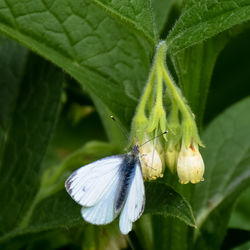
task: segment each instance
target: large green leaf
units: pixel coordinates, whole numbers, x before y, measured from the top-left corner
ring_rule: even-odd
[[[250,180],[250,139],[249,128],[250,118],[249,114],[250,104],[250,97],[233,106],[212,122],[203,135],[203,139],[207,149],[202,151],[206,166],[205,182],[200,185],[197,185],[193,199],[193,207],[195,211],[197,223],[199,230],[195,235],[196,249],[218,249],[223,239],[234,203],[240,194],[249,186]]]
[[[161,215],[176,217],[184,222],[188,225],[195,227],[195,220],[192,211],[191,207],[187,201],[171,187],[165,184],[156,182],[154,183],[146,183],[146,187],[147,201],[145,209],[145,212],[156,214],[163,214]]]
[[[167,39],[167,43],[169,47],[169,53],[175,53],[192,45],[196,44],[205,40],[221,32],[234,26],[242,23],[250,19],[250,0],[193,0],[188,2],[181,16],[169,35]]]
[[[237,30],[241,33],[239,34],[233,34],[233,39],[231,39],[225,48],[220,54],[216,63],[214,70],[210,88],[208,97],[207,102],[204,122],[207,123],[213,119],[230,105],[239,101],[245,98],[249,95],[250,91],[249,76],[248,70],[250,67],[249,45],[250,43],[250,22],[248,22],[243,25],[238,26]],[[235,28],[230,30],[230,36],[234,32]],[[221,100],[221,96],[223,96],[223,103]],[[227,90],[225,96],[225,89]]]
[[[20,228],[28,210],[36,194],[39,184],[41,163],[57,119],[57,114],[61,97],[62,76],[62,72],[54,66],[43,60],[37,56],[30,56],[25,71],[23,78],[18,75],[22,80],[20,87],[17,86],[13,87],[16,81],[12,74],[5,74],[6,77],[5,82],[1,83],[3,89],[7,89],[6,85],[11,87],[11,92],[7,93],[10,97],[11,103],[11,112],[6,112],[6,106],[7,102],[1,105],[1,109],[5,114],[6,127],[1,132],[1,138],[5,138],[1,146],[0,173],[1,178],[0,187],[1,194],[0,219],[0,238],[2,239],[11,234],[13,230]],[[9,71],[13,65],[20,71],[26,50],[22,51],[22,48],[18,47],[20,51],[11,59],[13,64],[8,68],[3,68],[2,71]],[[12,101],[13,93],[18,96],[16,102]],[[6,50],[17,47],[11,44]],[[3,55],[0,60],[5,60],[4,53]],[[20,56],[20,60],[16,59]],[[17,66],[20,62],[21,66]]]
[[[21,83],[21,79],[27,56],[27,50],[23,48],[19,45],[15,43],[11,42],[7,38],[0,37],[0,68],[1,72],[0,85],[0,110],[1,108],[0,117],[0,158],[4,151],[4,147],[6,139],[8,136],[9,128],[11,121],[12,114],[16,101],[20,83]]]
[[[133,29],[128,23],[126,18],[119,18],[119,22],[111,15],[104,8],[104,2],[100,7],[100,1],[80,0],[71,1],[67,0],[54,1],[46,0],[21,1],[17,0],[6,1],[0,0],[0,31],[17,40],[29,48],[47,58],[61,67],[79,81],[82,85],[93,97],[97,96],[123,124],[129,125],[138,99],[143,88],[150,66],[151,53],[154,48],[154,44],[148,42],[137,29]],[[137,15],[139,6],[144,6],[144,1],[140,1],[136,8],[132,2],[124,1],[131,9],[135,8],[135,16],[131,16],[133,12],[129,12],[129,18],[136,20],[137,26],[144,27],[145,23],[140,24],[138,21],[143,19],[148,11],[141,16]],[[112,1],[106,1],[106,8],[118,9],[119,1],[116,1],[117,5]],[[137,4],[137,0],[133,2]]]
[[[155,250],[182,250],[187,249],[188,243],[192,241],[192,240],[188,232],[189,227],[186,225],[181,221],[173,217],[168,217],[156,216],[152,219],[154,219],[154,236]]]

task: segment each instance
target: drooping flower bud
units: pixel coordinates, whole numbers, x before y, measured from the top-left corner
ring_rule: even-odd
[[[159,143],[157,147],[156,148],[152,142],[148,142],[140,148],[141,167],[142,167],[143,176],[145,180],[154,180],[160,177],[163,177],[163,166],[161,158],[160,145],[159,147]],[[146,141],[148,140],[143,140]]]
[[[198,144],[193,142],[189,144],[188,148],[185,147],[185,144],[183,140],[182,143],[181,150],[178,157],[177,166],[177,171],[179,179],[181,184],[186,184],[190,182],[194,184],[204,180],[203,176],[205,167],[204,168],[204,163],[201,155],[198,148]]]

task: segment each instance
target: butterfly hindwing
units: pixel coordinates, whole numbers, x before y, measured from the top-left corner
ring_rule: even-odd
[[[125,203],[121,213],[119,222],[120,230],[123,234],[127,234],[128,232],[132,230],[132,223],[134,222],[140,217],[144,210],[145,202],[145,191],[142,173],[141,169],[140,164],[138,161],[136,164],[135,174],[131,183]]]
[[[118,188],[117,185],[119,185],[120,170],[120,166],[124,158],[124,155],[117,155],[113,156],[107,157],[84,166],[77,170],[69,177],[65,183],[65,187],[67,191],[74,200],[79,204],[85,207],[92,207],[100,201],[104,202],[105,198],[109,193],[110,197],[113,191]]]

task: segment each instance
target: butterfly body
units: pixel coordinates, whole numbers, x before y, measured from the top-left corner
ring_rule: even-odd
[[[83,206],[81,210],[82,217],[88,222],[99,225],[107,224],[111,222],[121,213],[119,223],[121,232],[126,235],[132,228],[132,223],[140,217],[144,209],[145,201],[145,193],[139,154],[139,148],[136,144],[128,154],[107,157],[82,167],[74,172],[65,182],[65,188],[72,198],[79,204]]]

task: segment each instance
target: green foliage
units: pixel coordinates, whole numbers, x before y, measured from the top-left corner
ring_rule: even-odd
[[[164,31],[165,24],[166,25],[169,20],[168,19],[171,9],[174,5],[176,1],[172,0],[167,1],[153,0],[152,0],[153,16],[154,14],[155,25],[159,35],[160,34]]]
[[[9,65],[16,64],[16,60],[20,57],[20,66],[14,69],[20,70],[23,66],[24,73],[17,81],[13,81],[17,86],[12,86],[8,89],[8,83],[11,82],[14,74],[13,68],[9,67],[1,84],[5,90],[4,96],[8,101],[8,94],[11,96],[9,106],[2,105],[3,109],[3,115],[1,119],[1,124],[3,124],[1,131],[1,178],[0,189],[2,193],[1,198],[1,236],[6,237],[14,230],[21,230],[29,215],[29,208],[31,204],[39,185],[41,164],[57,119],[57,115],[60,104],[62,84],[62,74],[61,70],[52,65],[48,65],[46,61],[37,56],[31,56],[27,58],[27,62],[25,66],[21,65],[25,62],[26,51],[19,48],[22,52],[14,55],[10,58]],[[17,49],[15,45],[9,44],[3,40],[3,45],[7,51],[14,47],[14,51]],[[7,187],[10,192],[5,192]],[[3,56],[0,60],[4,60]],[[12,91],[15,93],[14,97]]]
[[[226,232],[229,220],[235,201],[239,196],[249,185],[250,174],[249,167],[250,162],[249,153],[250,148],[249,139],[249,118],[250,98],[247,98],[230,108],[211,123],[205,131],[202,138],[207,147],[201,151],[207,167],[205,174],[205,181],[195,186],[190,186],[184,187],[180,185],[176,187],[182,194],[188,196],[195,215],[198,230],[189,228],[172,219],[168,219],[164,222],[161,222],[161,227],[171,225],[171,229],[166,229],[166,234],[168,234],[166,241],[169,249],[219,249]],[[245,199],[245,203],[249,202],[249,197]],[[166,245],[159,249],[165,249]],[[156,228],[155,233],[160,229]],[[190,237],[195,240],[190,240]],[[179,241],[182,237],[182,242]]]
[[[80,82],[87,91],[99,99],[110,108],[110,110],[128,126],[144,83],[150,66],[150,56],[154,47],[142,38],[149,35],[141,36],[137,29],[133,29],[127,28],[127,17],[125,18],[116,11],[116,15],[119,21],[113,19],[112,10],[109,5],[107,8],[100,7],[100,1],[61,1],[35,0],[31,2],[27,1],[10,1],[8,3],[4,1],[0,1],[0,30],[4,33],[19,41],[34,51],[47,58],[62,68]],[[135,22],[129,17],[130,23]],[[117,98],[113,96],[119,96],[119,102]],[[105,9],[109,9],[108,13]]]
[[[169,47],[170,53],[175,53],[188,47],[194,45],[220,33],[236,25],[244,22],[250,20],[250,1],[248,0],[240,1],[242,0],[234,0],[230,1],[224,0],[219,1],[215,0],[190,0],[186,5],[183,11],[181,16],[173,29],[169,35],[167,39],[167,43]]]
[[[218,248],[223,239],[234,203],[241,193],[249,186],[250,176],[249,166],[250,162],[250,156],[249,119],[250,97],[231,107],[212,122],[204,133],[203,139],[207,146],[203,151],[203,155],[206,162],[209,167],[206,172],[205,177],[207,181],[197,186],[192,201],[193,206],[196,216],[197,224],[201,231],[195,233],[196,243],[196,248],[200,249],[210,245],[210,249]]]
[[[145,208],[145,212],[156,214],[162,214],[166,216],[172,216],[178,218],[183,221],[188,225],[193,226],[191,227],[196,227],[195,220],[193,215],[192,210],[188,202],[184,200],[181,196],[170,187],[162,183],[156,183],[146,183],[146,187],[147,203]]]
[[[222,35],[210,39],[201,43],[196,46],[191,47],[185,50],[181,51],[172,57],[175,67],[180,85],[181,84],[184,95],[188,100],[193,112],[197,117],[197,122],[199,126],[201,126],[206,104],[206,100],[208,93],[212,75],[216,60],[219,54],[226,44],[229,39],[225,34],[220,34]]]
[[[136,1],[132,4],[127,0],[121,0],[123,1],[118,0],[114,1],[106,0],[102,1],[98,0],[92,0],[92,2],[96,4],[102,8],[111,16],[118,19],[121,22],[133,27],[136,30],[140,32],[150,41],[156,43],[158,38],[154,26],[153,17],[151,9],[151,1],[147,0],[140,0]]]
[[[229,226],[232,228],[235,228],[242,229],[250,231],[250,226],[249,215],[248,217],[250,210],[249,198],[250,196],[250,188],[249,188],[245,190],[239,199],[239,201],[237,202],[235,210],[230,220]]]
[[[130,246],[135,249],[219,249],[230,233],[229,227],[249,232],[249,189],[250,177],[249,98],[242,99],[249,94],[249,50],[243,46],[246,59],[237,58],[238,66],[231,70],[221,67],[234,52],[238,56],[240,43],[230,46],[240,36],[249,45],[250,0],[190,0],[184,1],[140,0],[136,1],[120,0],[55,0],[0,0],[0,33],[18,42],[0,37],[0,227],[0,249],[59,249],[65,247],[72,249],[113,249]],[[166,170],[164,179],[146,183],[146,203],[145,214],[135,226],[132,234],[127,237],[120,236],[117,221],[108,226],[98,227],[86,224],[80,217],[80,206],[74,203],[64,189],[64,182],[71,172],[83,165],[106,156],[124,152],[127,142],[120,130],[109,117],[111,113],[123,129],[129,133],[132,119],[149,74],[156,46],[164,34],[169,34],[165,39],[168,49],[169,68],[191,108],[200,129],[206,128],[201,135],[205,147],[201,152],[206,166],[205,181],[195,185],[182,185],[177,182],[177,178]],[[237,249],[249,248],[249,242],[243,239]],[[221,104],[221,110],[214,104]],[[241,198],[236,206],[237,197]]]

